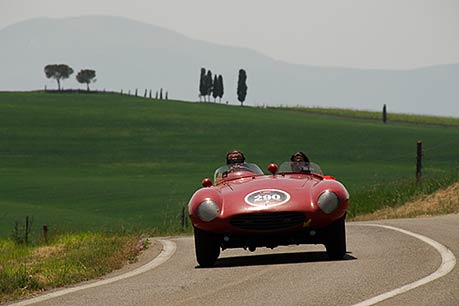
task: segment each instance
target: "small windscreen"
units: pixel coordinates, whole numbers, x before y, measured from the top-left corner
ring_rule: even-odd
[[[235,164],[225,165],[217,169],[214,174],[214,179],[215,185],[223,181],[232,180],[245,177],[256,175],[264,175],[263,171],[255,164],[249,163],[241,163]]]
[[[319,165],[311,162],[294,162],[291,161],[287,162],[283,162],[280,166],[278,172],[279,173],[294,173],[313,174],[317,174],[321,175],[323,174],[321,169]]]

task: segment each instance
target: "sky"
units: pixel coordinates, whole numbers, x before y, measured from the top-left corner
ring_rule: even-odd
[[[298,64],[360,68],[395,69],[407,69],[442,64],[459,63],[459,0],[257,0],[91,0],[0,0],[0,29],[17,22],[37,17],[48,17],[57,18],[88,15],[100,15],[121,16],[163,27],[183,34],[191,38],[232,46],[244,47],[256,50],[275,59]]]

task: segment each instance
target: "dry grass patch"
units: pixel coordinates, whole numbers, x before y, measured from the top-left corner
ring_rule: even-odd
[[[407,218],[418,217],[422,217],[447,214],[459,213],[459,183],[455,183],[444,189],[441,189],[433,194],[421,197],[413,201],[411,201],[399,207],[386,207],[375,212],[368,214],[357,216],[352,220],[357,221],[378,220],[383,219]]]
[[[32,258],[36,258],[38,261],[46,259],[52,256],[53,256],[57,255],[65,250],[65,245],[63,244],[56,244],[58,245],[46,246],[41,246],[36,248],[32,253]]]

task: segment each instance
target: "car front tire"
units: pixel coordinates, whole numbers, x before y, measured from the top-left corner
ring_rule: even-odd
[[[346,254],[346,245],[345,222],[345,215],[339,219],[328,227],[327,232],[325,244],[326,250],[328,257],[332,260],[342,260]]]
[[[220,254],[220,249],[219,236],[212,233],[207,232],[197,228],[194,228],[194,233],[195,249],[196,257],[197,261],[201,267],[205,268],[214,266],[214,265]]]

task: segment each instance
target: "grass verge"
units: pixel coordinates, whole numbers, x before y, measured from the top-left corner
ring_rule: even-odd
[[[398,207],[385,207],[374,212],[357,216],[352,220],[356,221],[383,220],[384,219],[408,218],[425,217],[449,214],[459,214],[459,184],[457,182],[447,187],[439,190],[431,194],[421,196]]]
[[[89,232],[85,233],[78,233],[66,234],[54,239],[49,244],[25,245],[18,245],[14,241],[6,239],[0,241],[0,303],[24,297],[34,293],[53,288],[69,285],[101,276],[121,267],[130,261],[134,261],[141,250],[147,247],[138,235],[130,235],[120,236]]]
[[[406,218],[427,215],[432,216],[453,213],[459,213],[459,175],[456,170],[448,175],[434,178],[427,178],[418,183],[414,181],[396,181],[384,184],[375,185],[366,191],[362,191],[354,195],[349,213],[349,219],[357,221],[396,218]]]

